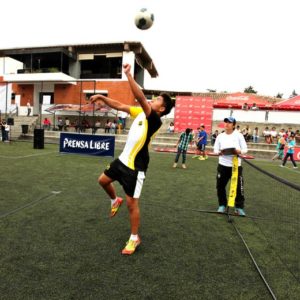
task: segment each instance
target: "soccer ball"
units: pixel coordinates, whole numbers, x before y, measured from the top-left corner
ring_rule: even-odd
[[[153,13],[149,12],[146,8],[143,8],[136,14],[135,19],[135,25],[136,25],[138,29],[144,30],[149,29],[152,25],[154,20],[154,16]]]

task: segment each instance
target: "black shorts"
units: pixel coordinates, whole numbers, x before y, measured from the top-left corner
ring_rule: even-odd
[[[139,198],[142,190],[143,183],[145,179],[145,172],[143,171],[132,170],[125,165],[118,159],[116,159],[105,169],[104,174],[114,180],[118,181],[122,186],[126,194],[131,197],[135,198]]]
[[[201,151],[205,151],[206,144],[205,146],[205,144],[198,144],[197,147],[198,150]]]

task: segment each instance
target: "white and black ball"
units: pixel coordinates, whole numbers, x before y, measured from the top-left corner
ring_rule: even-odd
[[[142,30],[146,30],[150,28],[153,24],[154,20],[154,14],[149,11],[145,8],[143,8],[136,14],[135,19],[135,24],[138,29]]]

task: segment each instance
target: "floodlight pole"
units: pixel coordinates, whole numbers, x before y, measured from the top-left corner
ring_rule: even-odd
[[[93,104],[93,131],[92,129],[93,134],[97,133],[95,131],[95,101]],[[96,86],[96,82],[94,79],[94,93],[95,95]]]

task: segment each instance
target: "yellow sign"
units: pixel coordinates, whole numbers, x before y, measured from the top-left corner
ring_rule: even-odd
[[[235,200],[237,191],[238,179],[238,158],[237,156],[233,156],[233,161],[232,159],[233,164],[232,169],[232,173],[230,187],[229,192],[228,207],[234,207],[235,205]]]

